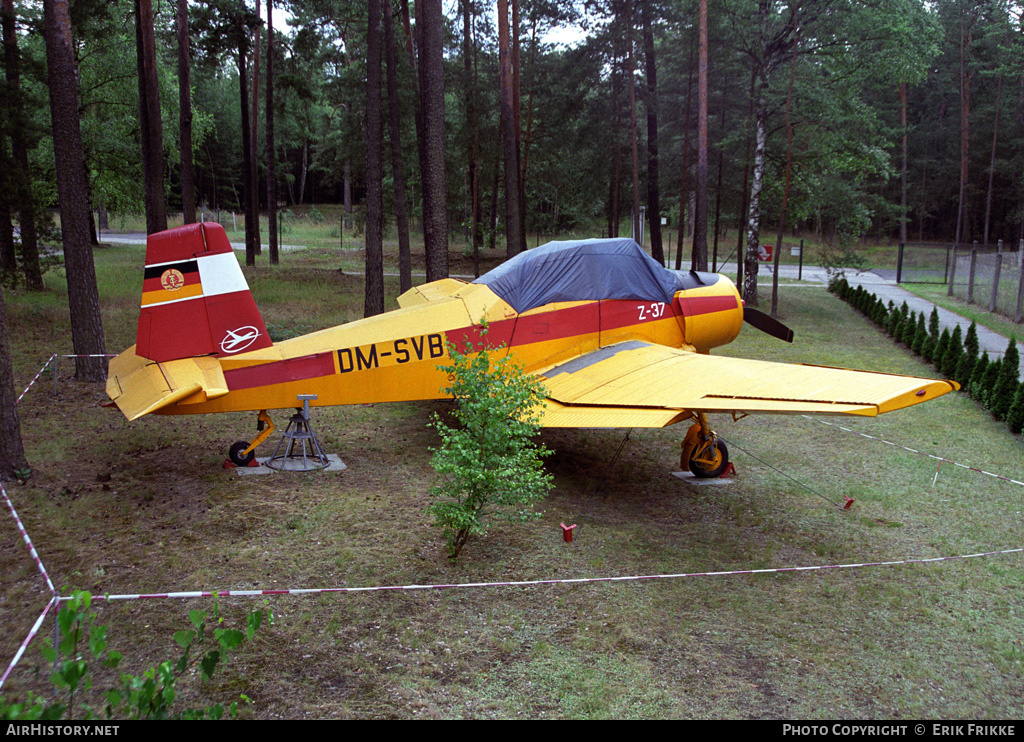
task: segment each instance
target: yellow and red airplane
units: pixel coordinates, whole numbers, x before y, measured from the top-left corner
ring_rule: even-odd
[[[707,413],[781,413],[875,415],[930,400],[958,388],[955,382],[861,371],[710,356],[707,351],[735,340],[744,319],[779,338],[793,339],[787,327],[744,305],[733,283],[723,275],[665,270],[629,238],[550,243],[521,254],[471,283],[448,278],[411,289],[397,298],[401,309],[281,342],[272,343],[223,229],[218,224],[202,222],[149,236],[136,344],[111,361],[106,392],[130,421],[147,414],[192,414],[258,410],[260,421],[269,421],[266,410],[296,407],[297,395],[317,395],[313,407],[444,398],[449,381],[439,367],[447,362],[448,344],[480,343],[481,322],[487,322],[486,353],[515,355],[528,372],[542,377],[546,392],[541,422],[546,427],[661,427],[692,420],[682,444],[681,465],[701,477],[718,476],[726,467],[729,452],[707,423]],[[229,457],[238,465],[248,464],[269,429],[250,441],[233,445]]]

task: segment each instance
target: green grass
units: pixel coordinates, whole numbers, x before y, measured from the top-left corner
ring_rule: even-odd
[[[975,304],[969,304],[959,298],[946,296],[947,289],[946,285],[918,284],[901,284],[901,287],[943,308],[956,313],[982,326],[1007,337],[1024,335],[1020,325],[1001,315],[989,312],[985,309]]]
[[[691,488],[673,477],[684,428],[633,431],[618,457],[622,430],[546,430],[556,485],[537,523],[498,525],[487,538],[470,541],[458,565],[451,564],[426,512],[430,449],[438,441],[426,424],[441,402],[317,409],[314,421],[329,452],[337,452],[350,468],[339,474],[237,477],[220,469],[228,444],[253,432],[252,416],[148,417],[129,424],[117,412],[97,407],[106,398],[100,386],[75,384],[64,362],[57,396],[44,378],[18,408],[33,478],[8,490],[56,584],[101,592],[430,584],[714,571],[923,558],[1021,546],[1022,488],[946,464],[932,487],[938,462],[798,416],[712,420],[731,447],[739,475],[728,487]],[[228,703],[244,693],[254,701],[243,713],[254,718],[1018,718],[1024,709],[1020,555],[901,567],[572,585],[268,598],[276,619],[203,695]],[[722,354],[927,375],[932,371],[824,290],[783,292],[781,318],[797,332],[792,346],[747,329]],[[831,420],[865,433],[1021,480],[1024,466],[1022,443],[963,394],[873,419]],[[360,317],[363,279],[338,272],[341,256],[325,248],[289,254],[279,268],[244,269],[268,324],[298,332]],[[50,273],[45,294],[6,291],[17,382],[22,388],[52,351],[71,351],[63,276]],[[173,655],[172,633],[183,627],[188,608],[209,608],[208,601],[150,601],[113,604],[98,609],[134,673]],[[10,658],[45,604],[44,589],[13,523],[0,528],[0,658]],[[115,352],[133,342],[143,251],[138,247],[106,247],[95,251],[108,347]],[[7,695],[46,691],[46,667],[34,646],[8,681]],[[256,606],[260,599],[221,599],[222,612],[233,618]],[[573,545],[562,542],[561,523],[579,523]],[[832,506],[846,496],[857,499],[850,512]],[[396,278],[386,284],[389,303],[398,291]]]

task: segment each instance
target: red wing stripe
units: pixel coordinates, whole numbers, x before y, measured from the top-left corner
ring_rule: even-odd
[[[326,376],[335,374],[334,355],[331,351],[304,357],[228,370],[224,374],[228,389],[234,391]]]

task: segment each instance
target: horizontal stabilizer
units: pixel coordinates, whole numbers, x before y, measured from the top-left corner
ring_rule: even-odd
[[[133,420],[173,404],[185,401],[203,402],[229,393],[219,361],[211,357],[188,358],[162,362],[155,362],[135,354],[135,345],[110,362],[107,384],[107,393],[129,421]]]

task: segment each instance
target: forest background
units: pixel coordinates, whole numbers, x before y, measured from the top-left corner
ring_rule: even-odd
[[[787,213],[788,229],[810,231],[836,245],[864,238],[1017,242],[1024,234],[1020,160],[1024,143],[1024,61],[1019,6],[1002,1],[700,0],[677,2],[502,0],[497,6],[465,0],[394,5],[334,0],[274,3],[276,23],[268,34],[266,3],[223,0],[191,3],[73,1],[70,20],[89,205],[101,222],[107,212],[160,212],[147,202],[147,188],[156,187],[169,212],[219,209],[245,211],[247,184],[256,208],[342,202],[358,230],[373,219],[374,188],[382,184],[383,224],[394,225],[399,209],[425,230],[427,241],[474,233],[477,246],[505,235],[510,255],[524,247],[523,231],[619,234],[640,204],[647,210],[651,251],[662,258],[661,218],[683,235],[708,225],[711,241],[731,228],[748,239],[752,219],[774,230]],[[9,235],[21,201],[32,197],[40,229],[53,229],[50,209],[58,204],[41,3],[5,1],[5,70],[0,233]],[[698,18],[706,10],[706,59],[702,59]],[[432,44],[439,52],[441,79],[433,79]],[[511,142],[502,124],[503,105],[511,109]],[[566,28],[576,31],[571,46],[554,42]],[[152,70],[141,51],[152,32]],[[27,173],[18,168],[19,149],[26,150]],[[440,141],[441,163],[427,161]],[[702,61],[706,66],[706,92],[700,84]]]
[[[77,378],[98,381],[105,376],[105,349],[91,249],[111,212],[145,212],[147,232],[197,218],[223,210],[244,211],[247,265],[261,252],[260,213],[266,211],[269,263],[279,262],[277,210],[319,203],[342,203],[347,224],[365,242],[365,315],[384,311],[383,242],[386,227],[398,241],[400,291],[411,286],[412,242],[421,239],[427,281],[447,276],[450,240],[457,235],[475,257],[503,241],[508,257],[526,249],[526,233],[585,236],[640,234],[640,211],[645,211],[652,257],[680,268],[686,240],[693,269],[705,270],[732,254],[745,301],[757,305],[757,250],[771,232],[778,250],[787,231],[810,233],[839,251],[864,240],[1019,241],[1023,236],[1024,61],[1020,6],[1003,0],[695,0],[664,2],[625,0],[498,0],[496,6],[466,0],[250,2],[2,0],[4,67],[0,113],[0,270],[9,285],[42,290],[41,272],[55,259],[58,223],[68,285]],[[2,450],[5,472],[22,456]],[[663,221],[676,239],[675,254],[662,235]],[[7,367],[7,343],[0,336],[0,366]],[[568,29],[573,43],[555,42]]]

